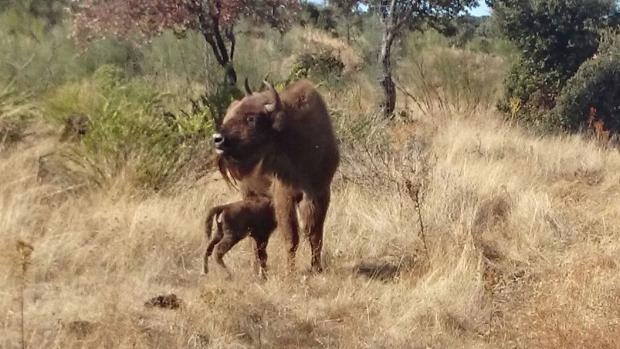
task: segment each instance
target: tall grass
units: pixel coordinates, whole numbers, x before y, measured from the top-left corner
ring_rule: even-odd
[[[95,43],[85,51],[79,50],[68,36],[69,32],[69,23],[47,28],[44,21],[22,12],[17,8],[12,8],[0,14],[0,77],[0,82],[5,83],[12,82],[18,91],[28,91],[39,93],[67,82],[74,81],[91,74],[101,65],[110,64],[121,66],[129,72],[139,58],[139,52],[129,44],[116,41],[108,40]]]
[[[408,37],[407,48],[403,58],[400,62],[396,76],[397,84],[405,108],[418,109],[427,114],[453,112],[470,114],[492,108],[502,93],[502,85],[507,65],[505,57],[485,53],[453,48],[448,46],[448,40],[436,33],[429,32],[424,34],[415,34]]]
[[[40,111],[36,104],[32,103],[28,94],[16,91],[11,82],[10,84],[0,91],[0,152],[18,141],[22,140],[35,118],[40,115]]]

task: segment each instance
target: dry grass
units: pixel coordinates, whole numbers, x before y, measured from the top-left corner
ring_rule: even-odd
[[[207,206],[233,200],[235,195],[214,175],[197,184],[181,186],[175,196],[136,195],[119,180],[117,188],[73,195],[36,181],[37,158],[55,147],[54,141],[25,142],[0,161],[0,244],[6,248],[0,260],[1,347],[14,348],[19,345],[19,301],[21,266],[12,246],[20,239],[34,246],[25,295],[25,338],[29,348],[110,347],[166,348],[235,347],[290,348],[329,347],[359,348],[426,347],[459,348],[533,347],[540,348],[576,347],[613,348],[620,346],[620,200],[620,155],[575,136],[539,138],[495,121],[490,112],[477,118],[452,118],[440,127],[427,121],[405,130],[426,143],[432,159],[422,204],[430,257],[424,257],[413,203],[395,189],[382,190],[338,178],[333,201],[327,222],[325,249],[326,272],[320,275],[297,274],[285,277],[283,245],[277,235],[270,246],[271,277],[263,283],[252,275],[250,243],[243,243],[226,257],[236,277],[230,282],[217,272],[204,278],[200,273],[203,240],[201,223]],[[152,297],[173,292],[183,301],[179,310],[149,309],[143,304]],[[306,243],[298,258],[300,269],[310,264]]]
[[[435,114],[473,114],[492,109],[503,91],[503,82],[507,69],[507,63],[505,58],[489,54],[483,54],[455,48],[441,46],[437,45],[418,51],[411,49],[406,58],[398,63],[398,71],[395,75],[399,94],[399,99],[404,104],[404,108],[413,110],[420,109],[424,115]]]

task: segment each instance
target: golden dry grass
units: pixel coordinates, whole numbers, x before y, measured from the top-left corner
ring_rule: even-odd
[[[327,221],[324,259],[328,269],[321,276],[304,273],[310,261],[306,243],[298,257],[299,273],[285,277],[283,246],[277,233],[269,247],[271,276],[265,283],[252,276],[250,243],[242,243],[226,257],[236,277],[230,282],[217,272],[201,277],[202,220],[207,207],[237,198],[215,174],[197,183],[180,185],[175,195],[137,195],[119,179],[116,187],[74,195],[37,181],[37,158],[57,146],[51,138],[29,139],[10,152],[1,154],[0,169],[0,271],[0,348],[19,347],[19,259],[13,246],[20,238],[34,246],[25,297],[26,342],[30,348],[241,348],[429,348],[618,348],[620,342],[620,156],[616,150],[604,150],[579,137],[537,137],[497,121],[490,111],[475,118],[451,118],[393,127],[400,143],[417,137],[429,146],[431,160],[422,208],[429,254],[424,254],[414,207],[405,194],[344,180],[348,170],[345,164],[334,186],[334,197]],[[149,309],[143,304],[152,297],[173,292],[184,302],[178,310]]]

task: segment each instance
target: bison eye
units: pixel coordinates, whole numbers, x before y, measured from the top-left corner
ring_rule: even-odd
[[[246,118],[246,122],[249,124],[255,124],[256,120],[256,116],[254,115],[248,115]]]

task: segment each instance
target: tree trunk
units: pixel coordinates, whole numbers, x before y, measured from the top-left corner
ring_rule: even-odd
[[[384,98],[379,107],[386,118],[391,117],[395,109],[396,95],[395,85],[392,79],[391,50],[394,38],[393,35],[388,28],[385,28],[382,40],[379,59],[382,69],[380,79],[379,79],[383,89],[384,94]]]
[[[236,85],[237,77],[233,64],[236,40],[232,28],[222,28],[220,25],[219,8],[210,10],[211,12],[206,11],[206,8],[201,6],[197,10],[200,27],[200,30],[206,42],[210,46],[217,61],[224,70],[225,76],[225,83],[231,86]],[[228,40],[230,44],[230,52],[226,45],[224,38]],[[222,34],[222,29],[224,32],[224,37]]]

